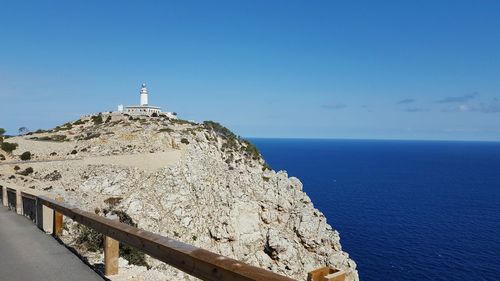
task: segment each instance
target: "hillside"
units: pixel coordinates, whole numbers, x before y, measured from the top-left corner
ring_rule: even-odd
[[[89,116],[57,127],[52,130],[6,139],[10,143],[17,143],[18,147],[11,154],[0,151],[6,159],[0,161],[0,181],[62,195],[70,204],[102,215],[117,214],[121,220],[147,230],[154,232],[304,281],[308,272],[325,265],[345,270],[349,273],[347,280],[358,280],[356,265],[341,248],[339,233],[328,224],[323,214],[315,208],[307,195],[302,190],[302,184],[297,178],[289,177],[285,171],[274,172],[265,162],[258,151],[251,143],[236,136],[232,132],[215,122],[195,123],[163,117],[139,117],[106,114]],[[126,248],[128,261],[121,258],[121,274],[112,280],[189,280],[194,279],[179,271],[147,257],[143,257]],[[94,233],[68,221],[65,226],[64,240],[96,264],[102,262],[102,255],[99,251],[100,238]],[[20,155],[28,150],[31,159],[26,162],[20,160]]]

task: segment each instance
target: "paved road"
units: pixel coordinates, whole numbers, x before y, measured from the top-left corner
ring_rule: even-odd
[[[39,280],[62,281],[103,281],[103,279],[66,248],[49,235],[42,232],[29,220],[22,216],[18,215],[4,207],[0,205],[0,281],[24,281]]]

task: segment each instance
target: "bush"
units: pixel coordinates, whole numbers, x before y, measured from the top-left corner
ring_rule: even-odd
[[[96,252],[101,251],[104,242],[103,235],[96,231],[90,228],[83,225],[78,224],[76,227],[77,233],[76,243],[84,247],[89,251]],[[119,248],[119,252],[120,256],[127,260],[129,263],[134,265],[150,267],[147,263],[145,258],[145,254],[141,252],[134,248],[120,242]],[[122,211],[116,210],[104,209],[103,212],[105,214],[109,213],[117,215],[119,217],[119,221],[128,225],[135,227],[137,227],[137,225],[132,219],[129,215]]]
[[[52,136],[34,137],[29,138],[32,140],[43,141],[47,141],[62,142],[67,141],[67,136],[65,135],[52,135]]]
[[[72,150],[71,153],[72,155],[77,154],[77,150]]]
[[[158,117],[158,115],[155,111],[151,116],[152,117]]]
[[[8,153],[10,153],[15,150],[18,146],[18,144],[16,143],[2,142],[1,146],[0,146],[2,150],[3,150]]]
[[[76,120],[74,123],[73,121],[73,125],[81,125],[86,123],[86,121],[81,121],[83,120],[80,119]]]
[[[24,170],[16,173],[24,176],[28,176],[28,175],[33,173],[34,171],[32,167],[29,167]]]
[[[181,143],[186,144],[186,145],[190,143],[189,142],[186,138],[182,138],[181,141]]]
[[[4,128],[0,128],[0,135],[2,135],[6,132]]]
[[[75,242],[86,249],[88,251],[93,252],[97,252],[101,250],[102,249],[104,240],[103,239],[103,235],[95,230],[84,225],[79,224],[76,226],[77,236]]]
[[[25,152],[20,155],[20,159],[24,161],[29,160],[31,159],[32,155],[29,151],[27,151]]]
[[[100,112],[98,115],[94,116],[91,117],[92,122],[93,120],[94,125],[98,125],[103,123],[102,115]]]
[[[6,157],[2,154],[0,154],[0,161],[6,160]]]
[[[20,167],[17,165],[15,165],[13,169],[16,171],[20,170]]]

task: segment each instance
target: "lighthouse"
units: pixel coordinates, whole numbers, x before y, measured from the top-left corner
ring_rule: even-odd
[[[141,87],[140,94],[140,106],[147,106],[148,104],[148,92],[145,84],[143,83]]]
[[[177,119],[176,114],[169,112],[162,112],[160,107],[152,106],[148,104],[148,91],[145,84],[143,83],[140,90],[140,104],[136,105],[126,106],[124,111],[123,106],[118,106],[118,113],[137,116],[151,116],[158,117],[160,114],[171,119]]]

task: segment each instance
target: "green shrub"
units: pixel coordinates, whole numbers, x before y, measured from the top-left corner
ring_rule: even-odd
[[[76,120],[74,123],[73,121],[73,125],[81,125],[86,123],[86,120],[84,121],[80,119]]]
[[[6,159],[5,155],[1,154],[0,155],[0,161],[6,160]]]
[[[214,131],[220,136],[226,139],[237,139],[237,136],[227,128],[223,126],[219,123],[212,121],[204,121],[203,123],[205,127]]]
[[[20,155],[20,159],[24,161],[29,160],[31,159],[32,155],[29,151],[27,151],[25,152]]]
[[[186,144],[186,145],[190,143],[189,142],[186,138],[182,138],[181,141],[181,143]]]
[[[91,117],[92,122],[93,120],[94,125],[98,125],[103,123],[102,115],[100,112],[99,114]]]
[[[117,205],[121,202],[123,198],[121,197],[110,197],[106,199],[103,201],[112,207],[116,206]]]
[[[6,130],[4,128],[0,128],[0,135],[1,135],[5,134]]]
[[[3,150],[8,153],[10,153],[15,150],[18,146],[18,144],[16,143],[2,142],[0,146],[2,150]]]
[[[76,151],[75,149],[71,151],[71,153],[72,155],[77,154],[77,149]]]
[[[158,115],[155,111],[151,116],[152,117],[158,117]]]
[[[29,176],[28,175],[33,173],[34,171],[32,167],[29,167],[25,169],[25,170],[17,172],[17,174],[25,176]]]
[[[158,131],[161,132],[170,132],[168,133],[175,131],[173,129],[169,128],[162,128]]]
[[[95,230],[84,225],[78,224],[76,227],[77,236],[75,242],[79,245],[83,247],[88,251],[92,252],[96,252],[101,251],[104,242],[103,235]]]
[[[92,229],[83,225],[77,225],[77,236],[76,243],[86,248],[88,251],[97,252],[102,250],[104,241],[103,235]],[[132,247],[129,246],[123,243],[120,243],[119,248],[119,252],[120,256],[127,260],[129,263],[134,265],[150,267],[147,263],[145,258],[145,254]],[[103,209],[103,213],[106,214],[110,213],[119,216],[119,221],[128,225],[135,227],[138,225],[133,221],[131,217],[123,211],[119,210],[113,210],[113,206],[111,206],[110,209]]]
[[[67,141],[67,136],[65,135],[53,135],[51,136],[36,137],[32,137],[29,139],[34,140],[43,141],[47,141],[62,142]]]

